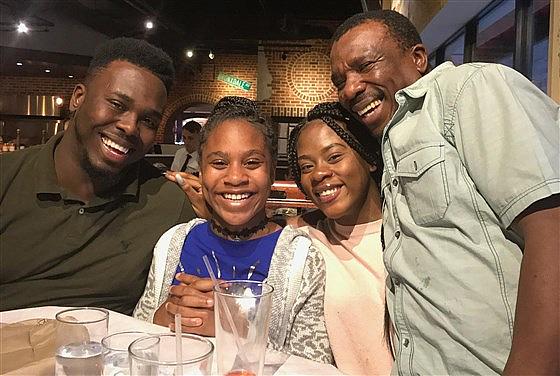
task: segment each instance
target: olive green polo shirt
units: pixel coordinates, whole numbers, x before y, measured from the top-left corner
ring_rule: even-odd
[[[106,197],[96,197],[87,204],[70,195],[58,186],[54,165],[54,150],[63,135],[56,135],[45,145],[0,155],[1,184],[0,192],[0,310],[47,305],[104,307],[130,315],[144,289],[155,243],[161,234],[177,223],[186,222],[195,217],[190,203],[179,187],[168,181],[150,164],[143,159],[134,166],[113,193]]]

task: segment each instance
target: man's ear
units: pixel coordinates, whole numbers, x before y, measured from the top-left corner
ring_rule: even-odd
[[[418,72],[422,75],[426,74],[428,69],[428,56],[426,48],[423,44],[415,44],[411,49],[411,55],[414,63]]]
[[[70,102],[69,107],[70,112],[74,112],[75,110],[79,108],[85,99],[86,90],[86,86],[82,84],[78,84],[74,88]]]

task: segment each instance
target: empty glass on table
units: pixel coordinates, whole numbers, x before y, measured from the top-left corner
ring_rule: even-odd
[[[142,337],[148,336],[148,333],[137,331],[124,331],[111,334],[102,339],[101,343],[103,350],[104,375],[106,376],[129,375],[129,371],[130,367],[129,363],[128,348],[132,342]]]
[[[212,357],[214,349],[212,342],[205,338],[191,334],[182,334],[180,347],[182,351],[177,352],[177,339],[176,334],[157,334],[143,337],[134,341],[129,347],[130,369],[130,375],[137,376],[153,376],[210,375],[212,370]]]

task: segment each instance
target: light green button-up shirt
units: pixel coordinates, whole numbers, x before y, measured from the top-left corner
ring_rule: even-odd
[[[404,375],[488,375],[501,373],[510,351],[523,242],[509,227],[517,216],[532,203],[560,192],[559,164],[560,112],[558,105],[520,74],[506,67],[493,64],[465,64],[457,67],[446,63],[395,95],[400,106],[383,134],[382,145],[385,167],[382,185],[384,199],[384,260],[390,276],[388,280],[388,307],[394,324],[396,360],[392,373]]]

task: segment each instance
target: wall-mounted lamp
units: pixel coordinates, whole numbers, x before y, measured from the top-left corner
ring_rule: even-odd
[[[213,52],[212,53],[211,49],[208,55],[209,59],[213,60],[215,56]]]
[[[145,23],[145,28],[149,30],[153,29],[154,25],[154,24],[151,20],[147,20]]]
[[[55,104],[60,107],[61,106],[62,106],[64,101],[63,100],[61,97],[56,97],[55,100]]]
[[[186,55],[188,58],[192,58],[194,55],[194,54],[193,50],[190,50],[190,49],[186,51]]]

